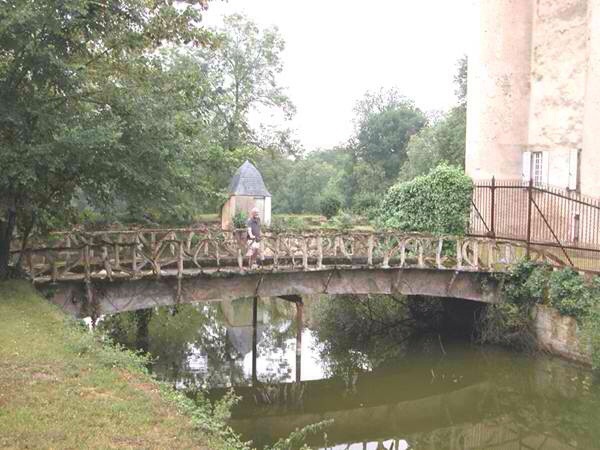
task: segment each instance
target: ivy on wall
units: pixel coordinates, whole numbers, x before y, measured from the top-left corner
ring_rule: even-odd
[[[532,319],[531,308],[537,304],[544,304],[555,308],[561,315],[575,317],[582,332],[582,345],[591,345],[592,366],[596,370],[600,370],[600,277],[587,278],[571,268],[564,268],[560,270],[553,270],[551,266],[523,260],[508,273],[496,275],[502,286],[502,292],[506,300],[504,304],[490,305],[478,319],[478,333],[480,342],[508,345],[516,347],[532,349],[535,341]]]

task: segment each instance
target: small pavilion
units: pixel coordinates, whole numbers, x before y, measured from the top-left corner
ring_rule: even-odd
[[[237,170],[230,183],[229,190],[229,199],[226,201],[221,210],[221,216],[222,228],[225,230],[233,229],[233,218],[236,213],[242,212],[249,216],[251,210],[255,207],[259,209],[262,222],[266,226],[270,225],[271,219],[271,196],[264,183],[262,176],[258,170],[253,164],[246,160],[241,167]]]

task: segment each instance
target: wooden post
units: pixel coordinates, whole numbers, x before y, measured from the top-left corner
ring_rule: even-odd
[[[440,237],[438,241],[437,249],[436,254],[436,265],[438,269],[442,269],[442,258],[443,242],[443,238]]]
[[[88,283],[91,281],[91,274],[90,255],[90,251],[89,244],[86,244],[83,250],[84,254],[84,270],[85,282]]]
[[[139,269],[137,261],[137,254],[138,246],[140,241],[139,238],[139,234],[136,233],[136,234],[132,248],[132,265],[133,277],[138,279],[139,275]]]
[[[367,264],[370,266],[374,265],[373,264],[373,260],[374,240],[374,235],[370,234],[368,238],[368,255]]]
[[[258,301],[258,297],[255,296],[253,299],[252,324],[253,329],[252,352],[252,384],[254,385],[257,381],[257,317]]]
[[[322,235],[320,232],[317,237],[317,253],[318,251],[317,260],[317,268],[322,270],[323,266],[323,244],[322,239],[323,241]]]
[[[302,247],[303,268],[304,271],[308,270],[308,252],[307,237],[303,235],[302,240],[303,238]]]
[[[296,347],[296,382],[301,382],[301,356],[302,342],[303,320],[303,304],[301,300],[296,303],[296,320],[297,324]]]
[[[182,241],[179,241],[178,263],[178,269],[177,278],[179,279],[183,278],[184,264],[183,255],[184,257],[184,250],[183,245],[184,245]]]

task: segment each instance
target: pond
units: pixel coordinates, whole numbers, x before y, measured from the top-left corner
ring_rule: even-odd
[[[303,306],[280,299],[259,299],[253,309],[253,299],[247,299],[142,310],[105,318],[100,327],[125,346],[150,352],[155,359],[150,368],[160,378],[171,382],[179,389],[203,389],[212,400],[220,399],[231,387],[242,399],[233,409],[230,426],[258,448],[271,444],[298,428],[325,420],[334,420],[325,430],[307,437],[310,447],[326,449],[504,449],[587,449],[600,448],[600,389],[588,369],[545,355],[527,355],[494,347],[473,345],[468,338],[436,332],[416,335],[400,343],[382,338],[373,353],[351,349],[337,352],[331,335],[324,341],[313,317],[314,306],[321,300],[305,297]]]

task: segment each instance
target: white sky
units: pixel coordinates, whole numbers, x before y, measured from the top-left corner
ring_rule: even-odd
[[[276,25],[286,42],[286,48],[283,55],[284,67],[280,80],[297,109],[297,114],[291,124],[306,150],[329,148],[346,141],[352,133],[353,105],[366,91],[396,86],[404,96],[411,97],[422,110],[446,110],[455,103],[453,80],[457,60],[467,52],[469,23],[472,16],[469,6],[470,0],[373,0],[360,2],[355,0],[230,0],[226,2],[213,0],[204,15],[206,25],[217,25],[223,15],[239,12],[246,15],[262,27]]]

